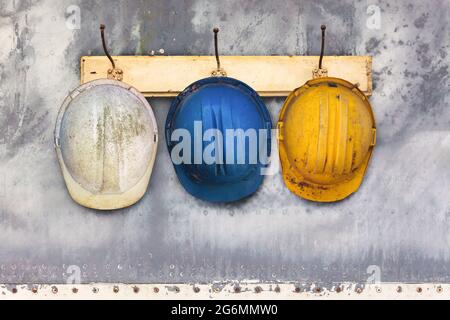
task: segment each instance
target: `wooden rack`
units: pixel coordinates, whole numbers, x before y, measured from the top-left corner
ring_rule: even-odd
[[[200,79],[210,76],[216,65],[215,57],[211,56],[113,56],[117,68],[123,69],[123,81],[139,90],[147,97],[175,97],[190,84]],[[312,78],[312,72],[317,66],[320,57],[306,56],[221,56],[221,63],[228,76],[238,79],[248,84],[262,96],[269,97],[281,97],[286,96],[294,89],[299,87]],[[367,95],[372,95],[372,58],[368,56],[324,56],[324,66],[328,71],[328,76],[342,78],[352,83],[359,84],[359,88]],[[97,79],[106,78],[107,70],[112,67],[106,56],[86,56],[81,58],[81,84]]]

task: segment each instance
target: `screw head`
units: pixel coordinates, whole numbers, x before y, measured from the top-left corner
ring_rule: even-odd
[[[58,288],[55,286],[52,287],[52,292],[53,294],[57,294],[58,292]]]
[[[159,293],[159,288],[158,287],[154,287],[153,289],[154,293]]]

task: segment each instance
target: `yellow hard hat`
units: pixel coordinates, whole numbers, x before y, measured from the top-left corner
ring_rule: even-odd
[[[279,149],[284,181],[289,189],[298,196],[310,200],[320,202],[330,202],[342,200],[357,191],[362,181],[374,147],[376,143],[376,129],[374,117],[371,106],[366,96],[354,85],[342,79],[327,77],[320,63],[319,69],[315,71],[316,79],[311,80],[301,87],[293,91],[286,100],[280,114],[278,125],[278,133]]]

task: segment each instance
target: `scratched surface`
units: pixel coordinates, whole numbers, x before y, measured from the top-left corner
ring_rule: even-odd
[[[81,282],[168,282],[204,282],[238,280],[316,282],[325,284],[344,281],[365,282],[373,271],[369,280],[412,282],[450,282],[450,179],[449,28],[450,5],[448,1],[288,1],[282,5],[275,1],[176,1],[0,0],[0,283],[40,283],[73,281],[79,269]],[[327,55],[373,55],[374,93],[371,98],[378,126],[378,144],[364,182],[358,193],[346,200],[335,204],[316,204],[296,198],[284,186],[280,175],[269,176],[258,193],[248,200],[230,205],[211,205],[190,197],[178,183],[166,149],[162,129],[155,170],[147,193],[141,202],[131,208],[111,213],[102,213],[80,207],[71,200],[66,190],[53,147],[53,129],[58,110],[64,98],[79,82],[79,56],[102,54],[97,25],[107,23],[110,46],[114,55],[150,54],[193,55],[213,54],[211,30],[215,25],[221,28],[221,52],[230,55],[318,55],[320,48],[320,24],[326,22],[328,29]],[[150,99],[160,128],[165,120],[171,99]],[[275,121],[283,99],[265,99]],[[77,7],[81,18],[80,29],[72,28],[77,26]]]

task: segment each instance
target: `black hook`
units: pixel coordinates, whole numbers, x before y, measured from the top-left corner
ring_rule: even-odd
[[[218,39],[219,27],[218,29],[217,27],[213,29],[214,34],[215,52],[217,64],[217,69],[220,70],[221,66],[220,61],[218,47]]]
[[[325,34],[326,26],[324,25],[321,26],[322,34],[322,38],[321,51],[319,65],[319,69],[322,69],[322,65],[324,53],[325,39]]]
[[[108,51],[106,44],[105,37],[105,28],[106,28],[104,24],[101,24],[100,26],[102,42],[104,51],[106,55],[110,61],[112,65],[113,69],[115,69],[115,63]]]

